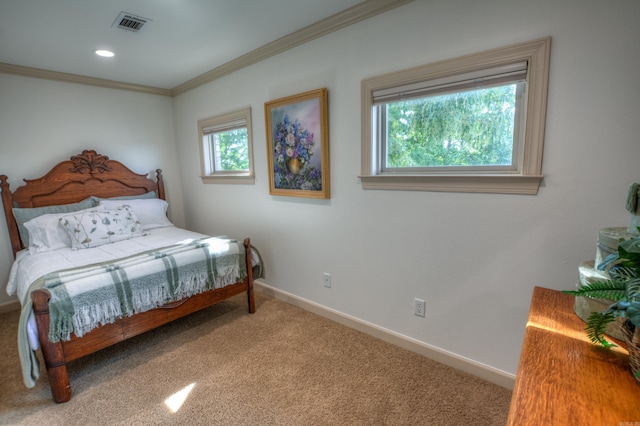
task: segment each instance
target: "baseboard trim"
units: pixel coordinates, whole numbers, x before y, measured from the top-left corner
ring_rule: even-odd
[[[515,375],[431,345],[381,327],[289,293],[271,286],[259,280],[254,280],[255,289],[274,298],[288,303],[367,334],[384,341],[414,352],[449,366],[473,375],[508,389],[513,390],[515,382]]]
[[[0,314],[8,312],[15,310],[19,310],[21,307],[19,301],[15,300],[16,301],[12,301],[1,303],[0,304]]]

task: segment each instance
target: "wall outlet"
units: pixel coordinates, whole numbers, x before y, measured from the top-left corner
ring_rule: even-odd
[[[331,288],[331,274],[327,273],[323,273],[323,286],[329,288]]]
[[[422,317],[425,317],[425,300],[424,300],[416,298],[414,300],[414,315]]]

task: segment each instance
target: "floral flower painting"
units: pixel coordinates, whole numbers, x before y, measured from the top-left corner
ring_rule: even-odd
[[[322,95],[326,96],[326,88],[320,90],[272,102],[266,104],[268,143],[269,141],[270,189],[272,194],[277,195],[309,196],[317,198],[328,198],[328,149],[326,139],[326,102]]]

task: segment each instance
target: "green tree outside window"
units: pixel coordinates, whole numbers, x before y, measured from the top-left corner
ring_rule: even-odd
[[[514,126],[517,83],[501,86],[493,87],[391,103],[386,106],[387,114],[386,168],[438,167],[455,166],[496,166],[511,165],[513,161]]]

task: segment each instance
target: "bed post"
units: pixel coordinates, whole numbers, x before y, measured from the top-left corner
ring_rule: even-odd
[[[158,197],[163,200],[166,200],[165,192],[164,183],[163,177],[161,169],[156,169],[156,177],[157,189]]]
[[[53,399],[56,403],[68,402],[71,398],[71,389],[68,376],[63,348],[61,342],[51,343],[48,338],[48,333],[50,322],[48,303],[51,294],[45,289],[32,291],[31,296],[33,303],[33,309],[38,327],[38,336],[47,372]]]
[[[22,246],[17,223],[12,211],[13,207],[13,198],[7,180],[8,179],[6,175],[0,175],[0,188],[2,192],[2,200],[11,243],[13,252],[15,258],[16,253],[22,249]]]
[[[255,301],[253,283],[252,255],[250,240],[249,238],[244,239],[245,254],[247,274],[248,287],[247,289],[248,305],[248,309],[249,313],[255,313]]]

